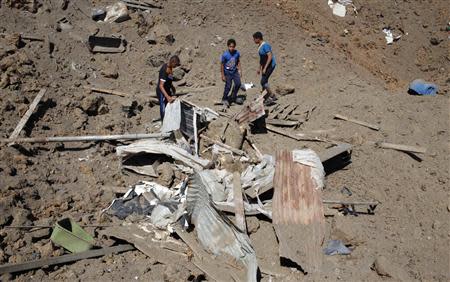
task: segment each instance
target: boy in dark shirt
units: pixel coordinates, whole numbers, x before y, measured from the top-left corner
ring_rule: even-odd
[[[257,70],[258,75],[261,75],[261,82],[262,90],[267,90],[267,96],[265,102],[267,106],[275,104],[275,102],[277,99],[271,90],[269,86],[269,79],[276,66],[276,62],[275,57],[273,54],[271,45],[263,40],[263,36],[261,32],[255,32],[253,35],[254,42],[258,45],[258,52],[260,59],[260,65],[258,71]]]
[[[175,55],[170,58],[168,63],[162,65],[160,69],[159,74],[156,90],[160,106],[160,111],[161,121],[164,117],[165,108],[167,104],[172,102],[176,99],[172,96],[176,94],[176,90],[172,83],[173,81],[173,68],[180,66],[180,60],[178,56]]]
[[[227,42],[228,51],[227,49],[221,56],[221,73],[222,79],[225,83],[224,91],[222,101],[223,105],[229,106],[230,102],[234,102],[238,104],[243,104],[242,99],[238,98],[237,95],[241,85],[241,72],[240,53],[236,49],[236,41],[233,39],[229,39]],[[231,98],[227,98],[233,83],[234,84],[232,92]]]

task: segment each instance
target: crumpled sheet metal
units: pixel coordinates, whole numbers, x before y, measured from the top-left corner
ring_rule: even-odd
[[[253,198],[262,193],[272,188],[273,186],[273,179],[275,171],[275,160],[273,156],[269,155],[264,155],[260,164],[248,166],[246,170],[241,173],[241,180],[243,189],[245,190],[247,195]]]
[[[199,174],[194,174],[190,181],[187,193],[187,211],[191,221],[195,226],[198,240],[203,247],[210,252],[215,255],[227,254],[232,256],[238,261],[242,262],[247,269],[247,281],[256,281],[258,269],[256,255],[249,238],[248,235],[238,231],[231,221],[219,213],[215,207]]]
[[[186,165],[196,170],[201,170],[209,164],[209,160],[207,160],[194,156],[190,154],[185,150],[172,143],[155,140],[143,140],[124,146],[119,146],[116,148],[116,152],[119,157],[127,157],[136,154],[148,153],[153,154],[163,154],[171,157],[182,162]]]

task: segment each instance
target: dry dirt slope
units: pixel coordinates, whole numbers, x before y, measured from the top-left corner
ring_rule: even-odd
[[[375,19],[370,20],[368,9],[361,9],[359,18],[334,19],[326,3],[302,1],[274,3],[270,1],[220,2],[209,0],[187,2],[170,0],[162,2],[164,9],[144,17],[150,27],[153,21],[166,23],[175,37],[175,44],[150,46],[138,34],[141,18],[134,12],[131,20],[118,24],[96,24],[79,11],[88,13],[93,4],[87,1],[76,1],[77,7],[72,2],[66,11],[61,11],[53,1],[43,5],[36,14],[1,6],[1,32],[23,32],[43,36],[50,34],[56,48],[51,58],[44,43],[31,42],[21,49],[33,63],[35,68],[25,67],[31,74],[23,78],[23,83],[2,89],[0,100],[2,137],[8,137],[40,86],[49,87],[41,114],[24,134],[35,136],[136,132],[153,129],[149,121],[158,115],[156,107],[151,107],[145,97],[149,91],[148,82],[155,80],[157,69],[146,62],[149,57],[169,53],[182,52],[182,58],[192,60],[186,79],[191,86],[217,85],[211,92],[191,97],[192,101],[209,106],[220,97],[221,86],[217,63],[227,37],[235,37],[243,57],[244,80],[256,82],[256,51],[250,34],[261,29],[273,45],[279,64],[274,75],[274,85],[288,83],[296,87],[295,95],[281,97],[280,103],[297,103],[304,109],[318,106],[312,118],[300,131],[335,128],[330,137],[355,144],[352,166],[328,177],[328,186],[323,196],[329,199],[345,197],[339,192],[344,185],[352,189],[354,200],[377,200],[382,203],[374,216],[328,218],[328,238],[343,238],[355,245],[355,249],[351,256],[326,258],[324,271],[321,277],[303,277],[318,281],[344,279],[353,281],[385,279],[369,269],[376,258],[385,257],[394,268],[393,273],[406,273],[407,280],[442,281],[448,280],[448,164],[448,95],[445,91],[445,50],[446,38],[440,29],[445,21],[427,14],[442,14],[441,1],[435,1],[426,9],[427,2],[369,1],[354,4],[380,10],[387,18],[394,2],[408,15],[411,9],[424,14],[419,23],[413,14],[405,24],[411,30],[409,40],[407,36],[387,48]],[[96,222],[95,214],[109,203],[113,196],[100,190],[103,185],[130,185],[140,178],[120,174],[113,154],[114,146],[108,144],[84,145],[76,144],[64,147],[57,145],[27,145],[19,155],[14,148],[1,148],[1,197],[6,221],[0,224],[23,224],[71,216],[87,223]],[[28,273],[13,278],[24,280],[34,279],[129,280],[135,277],[145,280],[162,280],[165,272],[168,280],[186,279],[189,274],[172,266],[154,265],[138,252],[81,262],[60,268]],[[17,262],[48,254],[48,239],[32,240],[22,232],[1,229],[2,262]],[[91,102],[82,86],[90,83],[132,93],[143,109],[130,119],[121,112],[123,98],[102,96],[109,112],[89,116],[86,111]],[[101,34],[121,33],[127,38],[131,48],[122,54],[106,55],[91,55],[78,37],[85,38],[96,27]],[[407,95],[404,90],[407,83],[418,75],[439,83],[445,94],[434,97],[416,97]],[[393,142],[428,147],[428,153],[418,162],[399,152],[375,149],[364,140]],[[319,150],[324,148],[316,144],[294,142],[272,134],[254,137],[265,154],[283,148],[291,149],[306,146]],[[261,263],[267,263],[276,258],[274,246],[264,246],[264,241],[273,231],[263,222],[260,229],[252,238]],[[378,124],[383,130],[378,132],[331,119],[336,112]],[[55,22],[63,15],[70,19],[75,28],[71,31],[55,32]],[[418,40],[420,28],[444,40],[437,46]],[[106,78],[100,73],[118,65],[118,79]],[[419,66],[410,59],[423,48],[426,52]],[[346,28],[362,42],[355,42],[356,38],[336,36]],[[282,9],[285,5],[290,13],[300,8],[299,17],[294,19]],[[105,5],[108,1],[95,1],[95,6]],[[420,70],[424,66],[432,66],[433,70]],[[387,87],[384,78],[395,87]],[[388,77],[379,72],[387,69]],[[88,157],[88,161],[77,160]]]

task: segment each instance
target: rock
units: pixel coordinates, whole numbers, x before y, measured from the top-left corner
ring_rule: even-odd
[[[185,75],[185,71],[181,68],[175,68],[173,71],[173,77],[174,81],[179,81],[183,79]]]
[[[89,116],[95,116],[99,114],[99,109],[102,104],[105,104],[105,101],[103,97],[94,95],[90,95],[85,97],[82,101],[81,106],[85,113]]]
[[[44,244],[41,243],[35,244],[36,249],[37,249],[41,256],[42,257],[49,257],[52,255],[54,248],[53,250],[53,245],[51,241],[48,242]]]
[[[13,220],[12,213],[14,204],[14,200],[13,196],[9,196],[5,197],[1,197],[0,200],[0,214],[3,216],[0,216],[0,226],[2,226],[8,223]]]
[[[98,111],[98,115],[101,115],[106,114],[110,111],[109,108],[106,104],[103,104],[99,106]]]
[[[437,38],[436,37],[432,37],[430,40],[430,43],[435,46],[439,45],[441,41]]]
[[[121,108],[124,113],[126,113],[127,118],[130,118],[137,115],[137,114],[143,110],[143,106],[138,104],[138,102],[134,100],[122,100],[121,103]]]
[[[159,24],[155,26],[152,31],[154,32],[156,39],[158,43],[166,43],[170,45],[172,45],[175,41],[175,39],[172,33],[169,28],[166,24]]]
[[[157,37],[154,31],[149,32],[145,37],[145,40],[150,44],[155,45],[153,44],[157,44]]]
[[[116,64],[112,65],[109,65],[105,67],[105,68],[101,70],[101,75],[102,75],[107,78],[117,79],[119,76],[118,69],[118,65]]]
[[[379,256],[374,262],[371,268],[373,270],[380,276],[393,278],[402,281],[412,281],[411,278],[407,272],[402,268],[395,263],[391,261],[389,261],[386,257],[382,256]]]
[[[249,234],[251,234],[255,233],[260,227],[260,225],[259,220],[255,217],[248,217],[246,218],[247,230]]]
[[[73,128],[78,129],[83,128],[87,122],[88,118],[88,117],[85,112],[81,109],[79,108],[75,108],[73,112],[74,116],[77,117],[73,120],[72,124]]]
[[[154,67],[159,67],[164,64],[168,60],[170,56],[170,52],[161,52],[150,55],[149,58],[148,56],[146,63],[151,66]]]
[[[166,162],[157,167],[157,170],[156,170],[159,176],[158,180],[156,181],[160,184],[167,187],[171,187],[173,180],[175,176],[174,171],[170,163]]]
[[[295,92],[295,88],[292,86],[285,84],[281,85],[276,86],[275,92],[279,95],[282,95],[280,96],[291,94]]]
[[[12,225],[19,225],[17,226],[26,225],[31,225],[31,222],[29,218],[31,214],[31,213],[29,210],[21,208],[16,208],[14,209],[13,220]]]

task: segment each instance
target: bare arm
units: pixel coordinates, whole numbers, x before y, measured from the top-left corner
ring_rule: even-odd
[[[267,55],[268,57],[266,63],[264,67],[263,72],[264,73],[266,72],[268,67],[272,60],[273,54],[272,56],[272,52],[268,52]]]
[[[242,73],[241,62],[239,59],[237,66],[238,72],[241,77],[242,77]]]
[[[169,95],[166,91],[164,87],[164,81],[160,80],[159,84],[159,88],[168,102],[171,102],[175,99]]]

